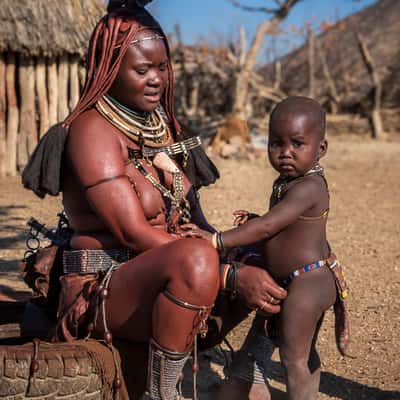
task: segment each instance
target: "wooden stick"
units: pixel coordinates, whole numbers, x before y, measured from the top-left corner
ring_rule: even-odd
[[[39,136],[42,137],[49,127],[49,107],[47,95],[46,80],[46,64],[44,58],[38,58],[35,71],[36,73],[36,89],[39,111]]]
[[[19,121],[19,113],[17,101],[17,97],[15,88],[16,72],[16,58],[15,54],[10,52],[11,53],[7,53],[6,62],[6,82],[7,104],[7,150],[8,160],[7,173],[14,177],[17,173],[17,140]]]
[[[49,113],[49,126],[55,125],[58,121],[58,76],[57,65],[56,60],[52,59],[48,61],[47,67],[48,89]]]
[[[19,68],[19,85],[21,102],[20,111],[20,124],[18,144],[18,167],[20,172],[26,164],[29,156],[33,151],[38,141],[37,130],[35,116],[36,118],[35,101],[35,72],[32,58],[21,58]]]
[[[70,95],[69,104],[69,109],[71,110],[77,105],[79,98],[80,89],[79,78],[79,71],[78,58],[73,56],[70,58],[69,69],[70,67],[69,76],[70,77],[69,84],[69,91]]]
[[[372,127],[372,134],[373,138],[378,139],[383,139],[385,136],[381,115],[381,104],[382,90],[381,81],[373,59],[370,53],[366,44],[365,40],[362,35],[358,33],[357,38],[362,57],[363,59],[369,74],[370,74],[373,86],[373,108],[371,112],[370,116]]]
[[[63,55],[59,58],[58,73],[58,94],[59,98],[58,109],[58,120],[63,121],[67,116],[69,112],[68,101],[68,78],[69,80],[68,55]]]
[[[5,82],[6,66],[4,56],[3,54],[0,54],[0,177],[4,177],[7,171],[6,148],[6,93]]]

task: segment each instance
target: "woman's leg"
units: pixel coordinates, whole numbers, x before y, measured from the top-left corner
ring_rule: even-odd
[[[135,341],[150,341],[148,389],[152,398],[174,399],[176,382],[191,349],[195,337],[211,306],[215,300],[219,286],[218,267],[219,260],[216,251],[206,241],[199,239],[182,239],[145,252],[119,268],[112,276],[106,307],[108,329],[117,337]]]

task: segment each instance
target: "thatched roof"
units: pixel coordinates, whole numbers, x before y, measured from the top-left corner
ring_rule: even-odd
[[[91,32],[96,23],[105,13],[106,0],[1,0],[0,11],[0,52],[12,51],[28,56],[43,56],[52,57],[64,54],[74,54],[82,56],[85,54]]]
[[[383,88],[383,106],[400,106],[400,0],[381,0],[367,8],[344,19],[316,38],[319,42],[325,54],[330,71],[342,100],[342,108],[347,109],[357,108],[361,103],[365,103],[371,91],[372,84],[360,52],[357,42],[355,32],[362,34],[380,75]],[[282,89],[289,94],[308,94],[308,76],[307,45],[303,46],[282,58]],[[320,99],[324,98],[328,92],[318,55],[316,55],[316,97]],[[263,70],[266,76],[272,76],[272,66],[268,66]]]

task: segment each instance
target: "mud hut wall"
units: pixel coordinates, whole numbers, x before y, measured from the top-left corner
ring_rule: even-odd
[[[38,142],[50,126],[63,120],[75,106],[79,98],[79,94],[83,84],[82,75],[81,58],[75,55],[64,55],[55,58],[37,57],[30,57],[10,52],[0,54],[0,176],[15,175],[23,169],[29,157]]]

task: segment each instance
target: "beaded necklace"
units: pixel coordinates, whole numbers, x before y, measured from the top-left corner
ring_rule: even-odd
[[[137,143],[143,144],[149,147],[161,147],[166,145],[169,139],[169,130],[160,113],[156,110],[151,114],[151,118],[144,124],[137,121],[120,108],[103,97],[97,101],[95,106],[99,113],[113,125],[125,134],[130,139]]]
[[[324,169],[318,162],[317,164],[303,175],[294,178],[292,177],[285,177],[279,176],[273,184],[272,195],[272,199],[275,201],[280,201],[286,188],[288,184],[298,179],[302,179],[306,176],[313,175],[317,175],[321,176],[324,180],[327,187],[328,187],[327,182],[325,178]]]
[[[184,194],[183,177],[179,169],[175,165],[166,153],[157,153],[152,162],[157,167],[172,174],[173,183],[172,185],[173,189],[172,191],[168,189],[157,180],[151,173],[147,171],[139,160],[135,158],[130,159],[135,168],[161,193],[163,197],[167,198],[171,204],[168,214],[167,220],[167,224],[169,232],[176,232],[176,226],[180,223],[189,223],[191,218],[190,211],[190,205]]]
[[[184,195],[183,176],[179,169],[173,162],[169,156],[168,152],[172,154],[182,152],[187,155],[187,148],[192,148],[200,145],[200,140],[191,140],[178,146],[166,146],[169,139],[169,130],[160,112],[156,110],[151,113],[138,113],[128,108],[120,103],[109,95],[104,95],[96,104],[96,108],[107,120],[140,146],[140,157],[146,159],[148,163],[166,172],[172,173],[172,191],[168,189],[163,185],[149,172],[145,168],[137,156],[130,157],[130,161],[134,166],[144,177],[148,181],[162,194],[162,196],[170,201],[170,207],[167,218],[167,224],[169,232],[175,232],[178,224],[190,222],[190,206],[188,201]],[[145,146],[152,148],[156,148],[160,151],[150,152],[145,150]],[[151,161],[149,157],[153,157]]]

